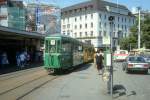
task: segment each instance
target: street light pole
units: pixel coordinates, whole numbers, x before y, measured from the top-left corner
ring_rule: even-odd
[[[113,95],[113,59],[112,61],[113,57],[112,58],[113,54],[113,26],[115,17],[113,16],[109,16],[109,19],[108,19],[110,22],[110,32],[111,30],[110,35],[110,46],[111,60],[110,73],[110,78],[109,82],[110,84],[109,83],[110,87],[110,93],[112,97]]]
[[[140,17],[141,10],[140,12],[141,8],[139,6],[138,8],[138,12],[139,16],[138,21],[138,49],[140,49],[141,45],[140,47],[141,41],[141,29],[140,22],[141,24],[140,19],[141,15]]]

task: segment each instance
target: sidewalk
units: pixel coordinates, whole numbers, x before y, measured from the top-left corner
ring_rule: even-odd
[[[67,88],[64,88],[61,94],[61,97],[65,97],[64,96],[69,94],[70,99],[69,97],[67,100],[111,100],[111,96],[107,94],[107,86],[106,81],[105,83],[102,79],[102,75],[99,75],[96,68],[95,68],[94,64],[90,63],[92,64],[88,64],[88,67],[86,66],[82,68],[78,71],[75,72],[70,75],[71,80],[68,85]],[[66,98],[60,98],[60,100],[66,100]]]

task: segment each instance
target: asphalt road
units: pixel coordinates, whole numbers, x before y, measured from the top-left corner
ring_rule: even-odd
[[[19,71],[17,72],[1,75],[0,76],[0,100],[112,100],[111,96],[107,93],[107,87],[106,82],[103,82],[102,79],[101,75],[99,75],[95,67],[94,68],[94,64],[90,63],[90,64],[85,65],[78,69],[74,70],[69,73],[61,75],[48,75],[43,68],[34,68],[30,70]],[[149,100],[150,96],[150,72],[149,70],[149,74],[145,74],[136,72],[132,73],[125,73],[122,69],[122,64],[120,63],[115,63],[114,66],[114,90],[113,99],[116,100]]]
[[[115,63],[114,66],[115,66],[114,69],[115,69],[114,74],[114,87],[116,84],[116,88],[117,86],[122,89],[119,90],[115,92],[117,93],[113,95],[115,99],[124,100],[150,100],[150,69],[148,74],[145,74],[141,72],[134,72],[126,73],[123,71],[122,70],[122,64],[120,63]]]

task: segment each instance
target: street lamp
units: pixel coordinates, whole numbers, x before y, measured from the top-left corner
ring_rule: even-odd
[[[140,49],[141,45],[140,47],[141,41],[141,29],[140,26],[141,28],[140,24],[141,23],[140,20],[141,15],[140,17],[141,9],[141,7],[137,7],[139,16],[138,21],[138,49]]]

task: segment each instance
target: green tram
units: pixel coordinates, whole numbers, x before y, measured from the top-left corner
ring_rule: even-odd
[[[45,43],[44,60],[44,68],[49,71],[56,72],[62,70],[66,70],[81,64],[86,63],[93,60],[94,54],[94,49],[92,45],[86,44],[79,41],[73,38],[66,36],[58,34],[59,35],[52,35],[45,37]]]

